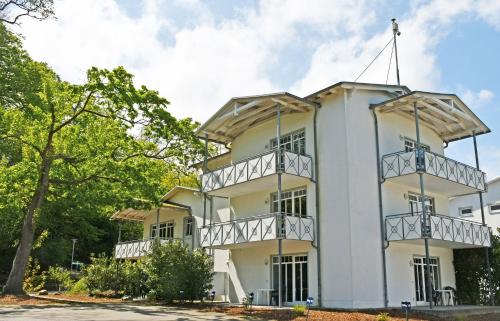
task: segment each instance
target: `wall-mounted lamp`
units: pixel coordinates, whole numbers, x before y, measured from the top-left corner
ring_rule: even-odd
[[[412,259],[410,259],[409,262],[409,266],[412,267],[414,266],[414,263]]]
[[[264,264],[267,266],[269,263],[269,259],[267,258],[264,259]]]
[[[265,198],[265,202],[264,200],[265,204],[269,204],[269,198]]]

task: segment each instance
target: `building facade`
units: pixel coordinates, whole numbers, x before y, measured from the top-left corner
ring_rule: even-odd
[[[229,300],[239,302],[251,292],[255,293],[259,304],[293,304],[304,302],[310,295],[320,306],[340,308],[369,308],[400,305],[400,301],[410,301],[415,305],[428,304],[433,292],[448,286],[454,287],[453,248],[488,247],[491,241],[488,226],[449,214],[449,197],[485,190],[485,174],[474,166],[463,164],[444,156],[444,146],[453,141],[489,132],[485,124],[455,95],[410,91],[407,87],[341,82],[303,98],[286,93],[233,98],[199,128],[199,138],[226,145],[231,151],[222,157],[226,160],[216,168],[205,166],[200,178],[204,196],[217,196],[228,198],[230,218],[199,229],[201,247],[228,250]]]

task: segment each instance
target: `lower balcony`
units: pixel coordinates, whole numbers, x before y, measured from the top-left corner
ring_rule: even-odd
[[[385,220],[386,241],[405,241],[409,243],[421,243],[427,236],[431,245],[452,248],[491,247],[490,231],[489,227],[476,222],[469,221],[454,217],[434,214],[427,214],[427,224],[424,224],[423,213],[409,213],[405,214],[387,216]]]
[[[116,259],[137,259],[145,255],[149,252],[152,245],[155,241],[155,239],[149,239],[147,240],[140,240],[132,241],[120,242],[116,244],[114,253]],[[161,239],[160,242],[163,243],[170,242],[175,240],[183,242],[183,239]]]
[[[312,217],[303,217],[292,215],[267,214],[263,215],[250,217],[226,222],[218,223],[199,229],[201,247],[211,247],[228,248],[240,244],[259,242],[281,239],[314,242],[314,221]]]

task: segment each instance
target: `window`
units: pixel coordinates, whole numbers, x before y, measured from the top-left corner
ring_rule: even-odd
[[[408,194],[409,206],[410,213],[415,213],[421,212],[422,202],[421,195],[409,192]],[[434,198],[427,196],[425,196],[425,203],[426,213],[431,213],[431,214],[435,213],[435,203]]]
[[[188,237],[193,235],[193,218],[191,217],[186,217],[184,220],[184,236]]]
[[[468,206],[470,207],[465,207],[459,208],[459,216],[464,217],[469,217],[473,216],[472,211],[472,207]]]
[[[162,239],[172,239],[174,236],[174,223],[175,222],[172,221],[168,222],[164,222],[159,224],[159,238]],[[150,237],[152,238],[156,238],[157,233],[156,235],[157,226],[156,224],[152,224],[150,230]]]
[[[489,206],[489,210],[490,214],[499,214],[500,212],[500,204],[492,204],[490,205]]]
[[[306,189],[299,189],[297,190],[293,190],[282,192],[281,197],[281,212],[288,214],[295,214],[301,217],[307,217],[307,193]],[[272,204],[271,212],[278,213],[278,204],[277,193],[273,193],[271,196]]]
[[[409,138],[405,138],[404,141],[404,146],[405,152],[409,152],[415,150],[417,142],[414,140]],[[420,143],[421,146],[425,151],[430,152],[430,147],[427,145]]]
[[[295,132],[284,135],[280,137],[281,148],[286,151],[297,153],[305,156],[305,130],[300,130]],[[276,138],[271,140],[271,150],[277,150],[277,142]]]

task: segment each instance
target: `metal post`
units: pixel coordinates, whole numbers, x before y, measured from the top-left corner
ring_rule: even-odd
[[[75,248],[75,245],[77,241],[77,239],[72,239],[73,244],[72,245],[72,249],[71,264],[70,271],[74,270],[73,269],[74,257]]]
[[[489,251],[488,247],[485,247],[485,255],[487,272],[488,282],[488,286],[490,298],[490,303],[493,307],[495,304],[495,300],[493,292],[493,288],[491,268],[490,264]],[[483,226],[486,226],[483,199],[482,191],[478,192],[481,214],[482,222]],[[473,132],[473,139],[475,156],[476,166],[477,170],[480,170],[479,159],[478,155],[477,142],[475,132]]]
[[[396,69],[397,81],[398,87],[400,84],[399,66],[398,59],[397,43],[396,36],[400,35],[399,27],[397,23],[395,18],[392,19],[392,23],[394,42],[395,55],[396,65]]]
[[[160,223],[159,224],[160,216],[160,209],[158,206],[157,210],[156,221],[156,229],[155,240],[159,241],[160,229],[159,231]]]
[[[118,222],[119,227],[118,225],[119,229],[118,230],[118,243],[122,242],[121,241],[122,227],[122,222],[120,219]]]
[[[432,301],[433,291],[431,281],[431,275],[429,251],[428,240],[428,232],[427,215],[425,203],[426,199],[425,198],[423,173],[423,169],[418,167],[419,159],[423,161],[425,160],[422,147],[421,147],[419,125],[419,121],[417,104],[418,103],[414,102],[414,112],[416,128],[416,137],[417,141],[416,148],[416,161],[419,177],[421,198],[422,216],[422,235],[424,238],[425,253],[426,261],[426,280],[427,290],[430,296],[429,301],[429,306],[432,310]]]
[[[277,137],[277,155],[276,153],[277,165],[278,189],[277,193],[278,213],[276,217],[278,244],[278,306],[282,307],[282,247],[282,226],[283,222],[282,213],[281,203],[282,183],[282,176],[281,142],[280,138],[281,132],[281,122],[280,118],[281,114],[280,106],[278,103],[277,108],[277,129],[276,133]]]
[[[207,172],[208,170],[207,160],[208,156],[208,134],[205,134],[204,145],[204,153],[203,168],[203,172]],[[206,205],[207,199],[207,195],[204,191],[203,196],[203,228],[206,227],[206,216],[207,212]],[[202,189],[203,191],[203,186]]]

